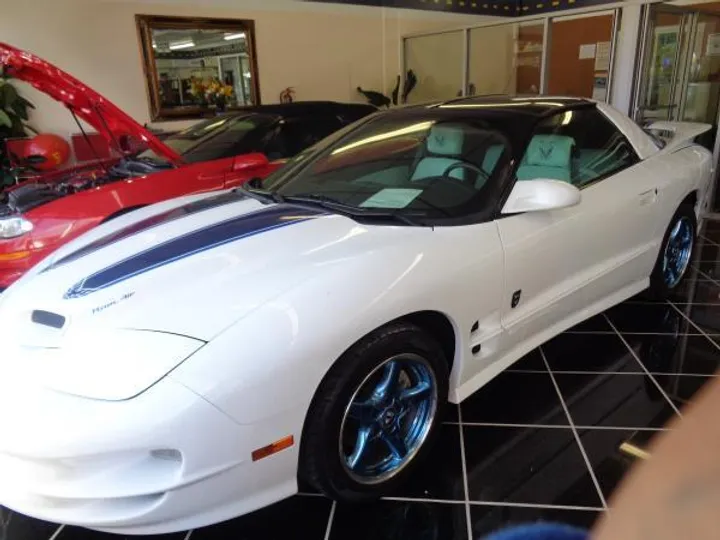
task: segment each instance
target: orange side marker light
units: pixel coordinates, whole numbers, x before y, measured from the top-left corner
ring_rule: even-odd
[[[294,445],[294,437],[290,435],[283,438],[264,447],[258,449],[252,452],[252,460],[255,462],[270,456]]]

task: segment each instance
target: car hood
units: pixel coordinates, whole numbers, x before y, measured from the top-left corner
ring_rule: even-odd
[[[316,277],[333,265],[352,263],[353,259],[380,250],[380,244],[389,242],[388,231],[411,233],[408,227],[364,226],[346,217],[305,206],[286,204],[264,204],[231,190],[208,196],[184,198],[139,210],[100,227],[66,246],[30,272],[0,297],[0,327],[23,338],[25,345],[59,347],[63,334],[69,332],[114,329],[146,330],[176,334],[208,341],[238,320],[301,284]],[[54,329],[36,321],[35,312],[42,312],[44,319],[60,327]]]
[[[103,135],[110,145],[123,154],[127,152],[124,141],[129,138],[163,156],[176,166],[182,163],[182,158],[173,150],[162,142],[158,138],[105,98],[84,84],[55,66],[29,53],[0,42],[0,64],[4,66],[8,74],[17,79],[28,83],[65,106]]]

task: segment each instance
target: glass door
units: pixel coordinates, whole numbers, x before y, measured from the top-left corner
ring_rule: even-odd
[[[647,7],[644,31],[643,65],[638,94],[636,98],[635,117],[642,126],[658,120],[674,120],[679,113],[682,85],[690,33],[690,14],[680,9],[654,4]]]
[[[644,30],[644,45],[642,53],[642,70],[635,98],[634,117],[639,124],[646,125],[659,120],[700,122],[711,124],[713,128],[698,138],[697,142],[712,150],[716,164],[720,155],[720,142],[717,137],[720,99],[720,15],[655,4],[647,6]],[[717,212],[720,208],[720,189],[714,188],[713,210]]]

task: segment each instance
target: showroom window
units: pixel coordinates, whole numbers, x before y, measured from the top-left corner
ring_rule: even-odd
[[[201,118],[240,107],[260,104],[254,38],[254,22],[250,20],[218,19],[206,19],[137,15],[136,18],[141,44],[152,121],[186,118]]]
[[[520,181],[547,178],[569,182],[579,187],[583,187],[637,163],[639,159],[626,137],[599,111],[595,107],[565,111],[547,118],[538,125],[517,171],[517,177]],[[590,130],[587,126],[594,126]]]

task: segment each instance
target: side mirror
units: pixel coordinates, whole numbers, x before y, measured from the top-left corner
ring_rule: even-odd
[[[559,209],[577,205],[581,200],[581,194],[578,188],[566,182],[549,179],[535,179],[528,181],[517,181],[514,186],[502,210],[503,214],[540,211]]]
[[[261,167],[268,166],[270,162],[264,154],[260,153],[251,153],[242,155],[236,157],[233,163],[233,172],[240,172]]]

